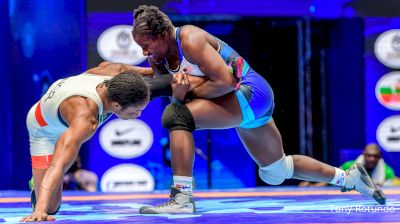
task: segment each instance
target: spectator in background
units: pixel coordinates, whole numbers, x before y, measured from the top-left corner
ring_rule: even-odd
[[[93,172],[88,170],[82,169],[82,165],[80,157],[78,156],[75,161],[67,172],[64,176],[63,181],[64,189],[69,190],[82,190],[90,192],[97,192],[98,176]]]
[[[363,154],[359,155],[356,160],[351,160],[346,162],[339,167],[344,170],[348,170],[354,163],[358,162],[364,165],[364,167],[367,171],[370,176],[375,183],[380,186],[394,186],[400,184],[396,177],[393,169],[385,163],[382,157],[381,151],[379,146],[375,143],[371,143],[366,145],[364,149]],[[315,183],[306,181],[302,181],[298,186],[312,186],[316,187],[321,186],[327,186],[327,183]]]

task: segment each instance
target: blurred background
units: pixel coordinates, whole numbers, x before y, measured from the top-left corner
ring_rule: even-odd
[[[192,24],[202,28],[228,43],[246,59],[252,67],[266,78],[274,88],[276,105],[274,118],[281,133],[286,154],[304,154],[336,166],[358,157],[367,143],[376,142],[381,148],[385,162],[399,174],[400,127],[400,2],[396,0],[367,1],[363,0],[255,0],[251,1],[229,0],[166,0],[153,1],[135,0],[0,0],[0,88],[1,92],[0,127],[0,189],[27,190],[31,172],[28,136],[25,123],[27,112],[55,80],[80,73],[98,64],[104,60],[142,66],[149,66],[140,49],[133,41],[130,32],[133,20],[132,11],[141,4],[156,5],[170,16],[175,26]],[[163,109],[169,102],[169,98],[159,98],[152,101],[139,119],[134,121],[122,121],[114,117],[100,128],[90,141],[84,144],[80,153],[80,168],[91,171],[98,176],[98,191],[144,191],[170,188],[171,179],[168,132],[161,127],[160,122]],[[195,189],[252,187],[264,185],[258,178],[256,166],[240,142],[234,130],[195,131],[196,150],[195,173]],[[298,181],[288,180],[285,185],[296,185]]]

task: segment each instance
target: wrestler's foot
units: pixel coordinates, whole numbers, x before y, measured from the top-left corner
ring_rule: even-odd
[[[36,195],[34,189],[34,181],[33,176],[29,181],[29,188],[31,191],[30,195],[31,199],[31,204],[32,210],[35,210],[36,202]]]
[[[180,191],[180,189],[173,187],[171,187],[171,192],[170,199],[168,202],[155,206],[143,206],[138,210],[142,214],[179,214],[188,213],[190,214],[195,213],[196,209],[194,200],[193,196],[192,196]]]
[[[237,82],[235,90],[236,88],[236,91],[239,87],[242,79],[242,73],[244,65],[244,60],[243,58],[239,56],[232,61],[230,65],[231,67],[233,76],[235,77]]]
[[[386,197],[383,191],[372,181],[367,172],[361,163],[355,163],[350,169],[346,171],[345,182],[345,186],[341,187],[341,191],[344,192],[348,191],[355,190],[359,192],[368,197],[371,197],[380,204],[386,204]]]

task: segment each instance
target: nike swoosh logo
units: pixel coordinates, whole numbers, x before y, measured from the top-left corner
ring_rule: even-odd
[[[115,130],[115,134],[118,136],[120,136],[128,133],[134,130],[134,128],[132,127],[130,128],[128,128],[124,130]]]

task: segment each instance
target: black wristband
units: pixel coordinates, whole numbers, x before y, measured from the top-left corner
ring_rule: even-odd
[[[173,96],[172,95],[171,100],[172,102],[178,105],[184,104],[183,103],[183,101],[182,101],[177,98]]]

